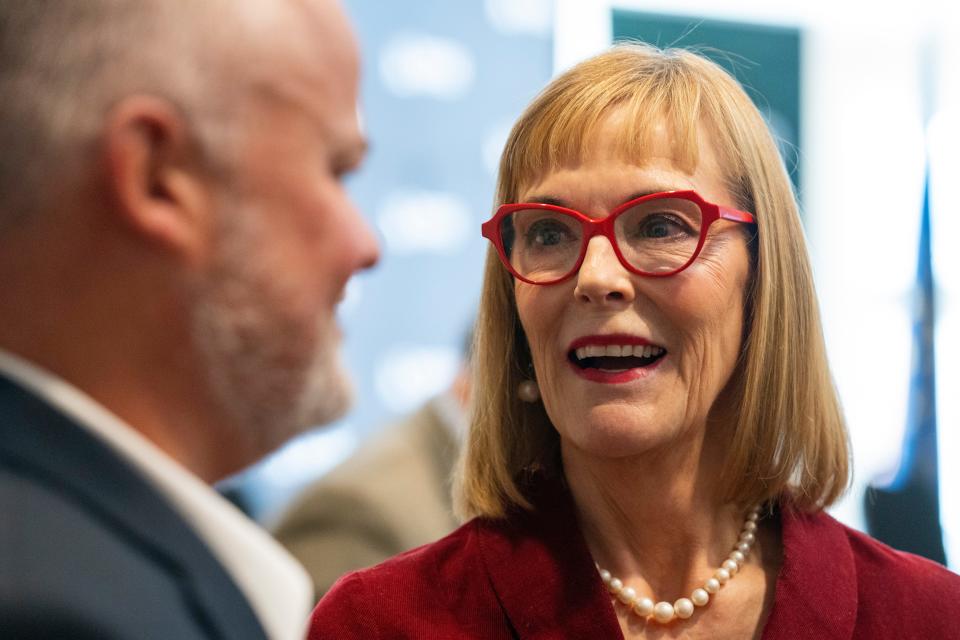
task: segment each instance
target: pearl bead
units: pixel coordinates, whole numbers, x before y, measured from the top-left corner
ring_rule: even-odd
[[[721,566],[723,570],[724,569],[729,573],[731,577],[737,573],[739,566],[735,561],[727,559],[723,562]]]
[[[620,601],[627,605],[631,605],[636,598],[636,593],[634,589],[630,587],[625,587],[627,588],[622,589],[617,596]]]
[[[740,541],[749,544],[753,544],[755,541],[755,534],[750,532],[745,532],[740,535]]]
[[[724,568],[720,568],[715,572],[714,576],[718,582],[722,585],[726,583],[731,577],[730,573]]]
[[[655,605],[653,615],[656,620],[661,623],[666,623],[671,621],[674,617],[675,613],[674,606],[667,602],[660,602]]]
[[[697,606],[704,606],[708,603],[709,599],[709,595],[707,591],[702,588],[698,588],[693,591],[691,595],[691,601]]]
[[[600,575],[601,579],[605,585],[609,586],[612,579],[612,574],[607,570],[600,570]]]
[[[640,617],[647,617],[653,613],[655,605],[652,599],[648,597],[643,597],[636,600],[633,605],[633,609]]]
[[[745,554],[738,550],[731,552],[729,558],[738,563],[738,565],[742,565],[745,561]]]
[[[690,618],[694,611],[694,604],[689,598],[680,598],[674,603],[674,607],[677,617],[684,619]]]
[[[757,525],[755,521],[747,521],[744,525],[744,530],[752,533],[756,531],[757,527]]]
[[[749,552],[751,545],[746,542],[741,542],[736,545],[736,549],[741,552],[745,554]]]
[[[756,522],[759,518],[759,512],[755,510],[756,511],[753,511],[748,515],[747,520],[751,522]]]
[[[711,577],[705,581],[704,586],[704,590],[709,594],[713,594],[717,593],[720,589],[721,585],[719,581],[715,578]]]
[[[610,589],[615,593],[617,593],[622,589],[623,585],[622,581],[618,578],[612,578],[609,585]]]

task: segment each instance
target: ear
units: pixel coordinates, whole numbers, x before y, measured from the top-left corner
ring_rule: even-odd
[[[144,240],[189,262],[202,261],[209,246],[214,223],[212,178],[203,171],[198,145],[184,118],[174,105],[162,99],[146,96],[131,96],[118,103],[109,113],[103,139],[106,187],[113,206],[112,211],[127,228]]]

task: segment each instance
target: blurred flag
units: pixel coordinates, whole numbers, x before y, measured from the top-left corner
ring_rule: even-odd
[[[919,244],[917,275],[913,300],[913,328],[912,367],[905,438],[899,468],[892,482],[882,487],[873,486],[865,493],[865,514],[869,533],[892,547],[927,557],[942,564],[946,564],[939,510],[937,432],[935,392],[934,337],[935,307],[931,252],[930,205],[930,179],[928,170],[925,175]]]

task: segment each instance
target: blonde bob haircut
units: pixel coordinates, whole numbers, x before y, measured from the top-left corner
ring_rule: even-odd
[[[608,152],[640,165],[644,161],[644,149],[655,126],[666,125],[674,141],[675,165],[693,171],[698,159],[697,135],[700,126],[711,132],[730,193],[739,200],[734,205],[755,215],[758,232],[750,239],[751,278],[746,295],[744,338],[739,364],[725,389],[736,406],[720,488],[725,499],[743,505],[779,499],[787,494],[798,509],[814,511],[830,504],[847,488],[849,469],[847,435],[839,403],[828,367],[811,270],[794,192],[774,141],[762,117],[739,84],[718,65],[690,51],[627,43],[587,60],[554,79],[534,100],[512,129],[500,162],[496,204],[516,202],[520,192],[553,169],[579,163],[599,123],[615,110],[626,117],[620,146]],[[559,438],[541,403],[524,403],[517,398],[518,383],[532,376],[532,363],[515,304],[513,281],[492,248],[488,251],[473,351],[474,375],[472,421],[456,482],[456,504],[461,517],[503,517],[513,508],[532,509],[524,488],[532,474],[560,474]]]

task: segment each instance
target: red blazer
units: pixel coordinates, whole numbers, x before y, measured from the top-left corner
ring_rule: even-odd
[[[344,575],[318,604],[312,616],[309,640],[386,639],[570,639],[623,638],[610,597],[606,592],[577,525],[569,494],[554,487],[541,492],[534,513],[518,513],[503,521],[473,520],[439,541],[408,552],[375,567]],[[960,639],[960,577],[933,562],[894,550],[841,524],[825,513],[807,515],[784,509],[781,514],[784,560],[776,585],[774,602],[763,630],[762,640],[835,639]]]

